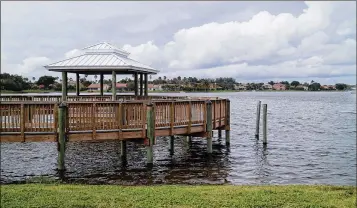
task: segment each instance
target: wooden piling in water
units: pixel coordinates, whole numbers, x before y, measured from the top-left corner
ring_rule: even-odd
[[[222,133],[221,129],[218,129],[218,138],[221,138],[222,137]]]
[[[152,103],[148,103],[150,104],[147,104],[147,135],[148,144],[146,148],[147,148],[147,162],[148,164],[152,164],[153,162],[153,145],[155,137],[154,131],[155,129],[154,112],[154,108]]]
[[[64,170],[65,168],[65,160],[64,162],[65,154],[65,150],[66,136],[65,131],[66,125],[65,127],[66,121],[66,112],[67,108],[65,103],[63,102],[61,103],[60,103],[58,111],[58,120],[59,118],[58,125],[58,169],[60,170]]]
[[[207,133],[207,151],[208,153],[212,153],[212,127],[213,129],[212,122],[212,105],[211,101],[207,101],[206,104],[206,108],[207,112],[206,117],[207,125],[206,129]]]
[[[267,144],[267,104],[263,104],[263,144]]]
[[[226,106],[226,116],[225,129],[226,145],[229,145],[230,143],[230,100],[227,99]]]
[[[174,136],[170,136],[169,141],[169,149],[170,155],[173,155],[174,153]]]
[[[260,115],[261,105],[261,101],[259,100],[257,104],[257,108],[256,121],[256,127],[255,136],[258,140],[259,138],[259,131]]]

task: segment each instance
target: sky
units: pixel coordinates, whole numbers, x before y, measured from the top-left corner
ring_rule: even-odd
[[[1,1],[1,72],[13,73],[28,77],[37,77],[45,75],[60,76],[59,73],[47,71],[43,66],[78,54],[83,47],[102,42],[108,42],[129,52],[131,58],[160,70],[158,76],[171,78],[178,76],[184,77],[195,76],[201,78],[232,77],[238,82],[249,82],[288,81],[297,80],[303,82],[317,81],[324,84],[346,83],[356,84],[356,2],[324,1],[312,2],[292,1],[270,2],[264,1],[234,2],[210,1],[186,2],[182,1],[164,2],[96,2],[92,1],[60,2],[21,2]]]

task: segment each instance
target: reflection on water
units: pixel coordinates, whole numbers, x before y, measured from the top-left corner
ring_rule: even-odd
[[[66,171],[61,175],[56,171],[57,159],[57,149],[55,143],[1,143],[1,183],[7,183],[20,182],[32,177],[45,176],[60,178],[69,183],[114,184],[219,184],[227,183],[238,184],[343,184],[353,185],[357,182],[355,177],[356,167],[356,116],[355,95],[345,93],[279,92],[255,92],[252,93],[203,94],[204,96],[218,96],[231,99],[231,146],[227,147],[224,140],[224,130],[222,134],[223,138],[217,138],[218,133],[214,133],[212,156],[206,153],[206,140],[202,138],[193,138],[192,143],[187,143],[183,138],[177,137],[175,141],[175,154],[170,156],[168,138],[162,136],[154,147],[154,165],[149,168],[146,164],[146,152],[144,144],[140,141],[129,141],[127,147],[127,163],[122,163],[120,159],[120,145],[118,141],[98,142],[75,142],[67,144],[66,157]],[[255,112],[257,99],[268,104],[268,146],[263,146],[261,140],[254,139],[255,125]],[[201,96],[202,94],[192,94],[194,96]]]

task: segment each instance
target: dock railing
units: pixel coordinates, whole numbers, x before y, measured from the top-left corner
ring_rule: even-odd
[[[66,105],[65,128],[68,141],[111,139],[118,139],[120,140],[146,137],[146,106],[149,102],[153,102],[155,126],[155,136],[184,135],[188,135],[206,131],[206,102],[209,98],[199,98],[177,97],[158,96],[142,97],[142,100],[136,96],[123,96],[123,101],[109,101],[110,96],[69,96]],[[58,141],[58,121],[59,96],[7,96],[1,96],[0,111],[0,136],[2,142],[46,141]],[[212,120],[213,130],[227,126],[227,99],[214,98],[210,100],[212,103]]]

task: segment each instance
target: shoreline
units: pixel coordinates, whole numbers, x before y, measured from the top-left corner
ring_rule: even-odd
[[[5,185],[1,185],[1,204],[5,207],[169,207],[266,207],[355,207],[356,199],[356,186],[314,185],[165,185],[143,186],[98,185],[60,184],[39,184]]]
[[[345,90],[337,91],[339,90],[323,91],[312,91],[292,90],[269,90],[249,91],[241,91],[227,90],[224,90],[220,91],[149,91],[149,94],[154,93],[183,93],[181,94],[190,93],[233,93],[252,92],[332,92],[330,93],[337,92],[350,92],[349,90]],[[42,94],[61,93],[61,91],[50,91],[52,90],[46,91],[41,91],[35,90],[37,91],[18,91],[20,92],[14,91],[0,91],[0,94],[5,94],[3,95],[10,94],[29,94],[33,93]],[[92,92],[86,91],[82,91],[79,93],[100,93],[100,91],[90,91]],[[134,91],[128,91],[126,92],[116,92],[119,93],[134,93]],[[77,91],[68,91],[68,93],[74,93]],[[108,93],[110,92],[104,92],[105,93],[103,94]]]

